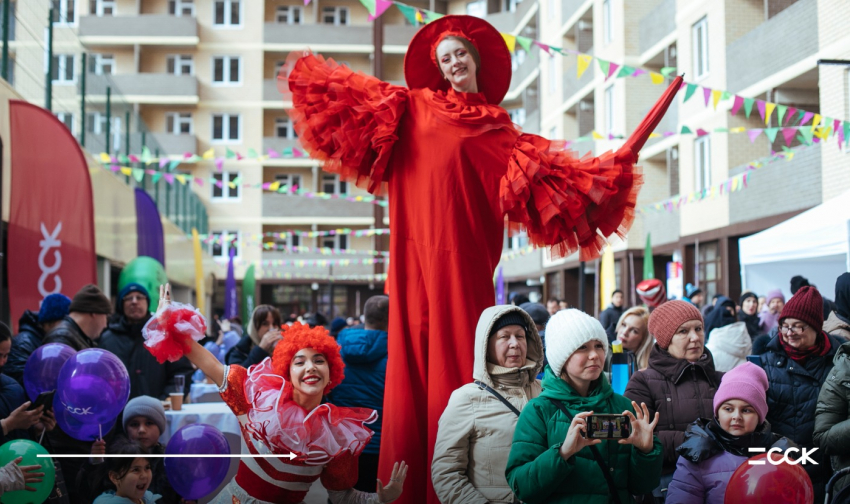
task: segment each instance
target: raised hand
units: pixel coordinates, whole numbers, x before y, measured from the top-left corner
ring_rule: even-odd
[[[587,417],[592,416],[593,411],[579,413],[573,418],[564,441],[560,449],[560,454],[564,460],[567,460],[587,446],[595,445],[602,442],[598,439],[589,439],[585,437],[587,430]]]
[[[635,410],[637,415],[633,414],[629,411],[624,411],[623,415],[629,417],[631,425],[631,433],[628,438],[619,440],[619,444],[630,444],[644,453],[649,453],[653,448],[653,435],[654,429],[658,422],[660,414],[657,411],[654,418],[650,423],[650,416],[648,408],[645,403],[641,403],[639,408],[636,402],[632,401],[632,405]]]
[[[402,493],[403,485],[407,475],[409,466],[403,461],[401,463],[397,462],[394,464],[389,483],[385,487],[379,478],[377,481],[377,495],[381,503],[388,503],[397,499]]]
[[[171,292],[170,283],[163,284],[165,285],[160,285],[159,289],[159,304],[157,308],[157,313],[163,311],[171,302]]]
[[[282,338],[280,331],[274,328],[265,333],[259,344],[260,348],[261,348],[267,353],[271,354],[273,351],[276,345]]]

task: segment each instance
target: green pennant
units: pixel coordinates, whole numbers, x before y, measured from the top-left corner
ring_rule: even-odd
[[[627,77],[632,75],[635,71],[634,67],[627,66],[625,65],[620,68],[615,78]]]
[[[850,122],[845,121],[843,123],[844,141],[846,142],[850,142]]]
[[[590,136],[583,136],[581,137],[576,138],[572,141],[575,143],[579,143],[588,141],[592,140],[592,137]]]
[[[282,155],[285,157],[293,157],[293,150],[291,147],[287,147],[282,150]]]
[[[240,185],[242,180],[241,176],[239,177],[237,177],[230,182],[234,184],[234,185],[238,186]]]
[[[766,136],[767,136],[771,143],[775,142],[776,137],[780,129],[781,128],[775,127],[771,128],[768,128],[764,129],[764,132]]]
[[[236,156],[234,152],[229,148],[226,148],[226,159],[234,159]]]
[[[360,0],[361,4],[365,7],[366,7],[369,13],[373,15],[375,14],[376,10],[376,4],[375,0]]]
[[[146,164],[148,164],[152,162],[152,157],[150,149],[146,146],[143,146],[142,151],[141,157],[141,161]]]
[[[748,118],[750,117],[755,100],[752,98],[744,98],[744,106],[747,119]]]
[[[133,177],[137,182],[141,183],[144,178],[145,172],[144,174],[144,170],[139,168],[135,168],[134,170],[133,168]]]
[[[803,143],[807,145],[811,145],[813,143],[813,139],[814,131],[810,128],[801,128],[797,131],[802,137],[801,143]]]
[[[691,134],[693,133],[688,126],[683,125],[681,129],[680,134]]]
[[[518,36],[516,38],[517,43],[524,49],[526,53],[531,54],[531,49],[532,39],[526,37]]]
[[[651,279],[655,279],[654,264],[651,241],[651,234],[647,233],[646,241],[645,245],[643,269],[643,280]]]
[[[395,5],[401,12],[410,23],[414,26],[418,26],[420,24],[416,18],[416,8],[403,4],[399,3],[395,3]]]
[[[249,159],[253,159],[258,157],[258,155],[255,149],[253,148],[249,148],[247,152],[247,156]]]
[[[552,46],[550,46],[550,49],[555,51],[563,55],[566,55],[563,50],[563,49],[558,47]]]
[[[723,91],[720,100],[723,101],[732,98],[733,94],[727,91]]]
[[[692,97],[695,92],[697,88],[697,84],[689,84],[691,83],[687,84],[686,93],[685,92],[684,102],[686,102]]]
[[[129,164],[130,162],[129,158],[125,155],[123,154],[119,154],[118,157],[119,163],[124,164]]]
[[[438,19],[442,18],[444,15],[439,13],[423,9],[424,15],[426,22],[431,22]]]
[[[728,133],[729,131],[729,129],[728,128],[718,127],[719,128],[714,128],[714,130],[713,131],[717,133]]]
[[[662,68],[661,68],[660,72],[665,78],[669,78],[671,74],[672,74],[676,71],[676,67],[664,67]]]
[[[784,105],[777,105],[777,114],[778,124],[781,126],[783,123],[783,119],[787,112],[788,107]]]
[[[603,75],[603,76],[607,77],[610,65],[610,62],[602,59],[601,58],[597,58],[598,63]]]
[[[795,119],[792,119],[792,122],[800,121],[802,126],[802,121],[806,114],[806,111],[804,110],[799,110],[797,116],[799,116]]]
[[[171,160],[168,167],[168,171],[171,172],[178,167],[181,162],[180,160]]]
[[[152,183],[156,185],[162,176],[162,173],[160,172],[155,172],[152,176]]]

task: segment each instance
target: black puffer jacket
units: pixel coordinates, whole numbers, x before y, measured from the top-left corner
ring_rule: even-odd
[[[38,313],[26,310],[19,320],[19,332],[12,340],[12,347],[6,364],[3,369],[4,373],[18,382],[23,385],[23,373],[26,362],[31,354],[42,344],[45,335],[41,326],[38,322]]]
[[[46,335],[42,344],[53,343],[62,343],[71,346],[74,350],[79,351],[91,348],[95,348],[95,344],[82,330],[70,316],[66,316],[63,320]]]
[[[684,434],[688,426],[699,418],[710,418],[714,416],[713,407],[713,399],[722,377],[723,373],[715,370],[713,358],[709,350],[705,349],[703,356],[695,363],[673,357],[656,343],[653,347],[649,359],[649,367],[634,374],[629,381],[624,395],[638,404],[646,403],[652,419],[657,411],[661,416],[654,432],[663,444],[664,456],[663,474],[670,474],[675,470],[678,457],[676,449],[684,440]]]
[[[827,379],[820,390],[815,417],[815,428],[813,436],[815,442],[824,454],[831,457],[832,468],[836,471],[850,467],[850,406],[850,343],[844,343],[837,351],[834,360],[834,366]],[[850,484],[850,476],[841,479],[835,488],[840,489]]]
[[[228,351],[225,357],[225,363],[228,365],[239,365],[247,369],[251,366],[262,362],[269,354],[258,345],[254,344],[248,335],[244,335],[235,346]]]
[[[142,323],[132,324],[122,315],[117,315],[109,325],[99,339],[99,347],[115,354],[124,364],[130,375],[130,399],[144,395],[165,399],[168,395],[168,386],[173,384],[174,377],[180,375],[185,377],[186,394],[191,384],[191,376],[194,371],[186,356],[173,363],[167,362],[160,364],[157,360],[144,345],[143,328],[150,315]]]

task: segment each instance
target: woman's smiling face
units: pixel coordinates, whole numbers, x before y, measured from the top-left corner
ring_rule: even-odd
[[[449,82],[455,91],[459,92],[474,93],[478,92],[477,81],[477,65],[473,56],[462,41],[455,37],[448,37],[441,41],[436,50],[436,56],[441,73]]]
[[[290,365],[290,377],[293,388],[293,397],[300,405],[304,399],[317,396],[321,398],[330,379],[330,368],[327,360],[323,354],[317,352],[311,348],[306,348],[298,351],[293,358]]]

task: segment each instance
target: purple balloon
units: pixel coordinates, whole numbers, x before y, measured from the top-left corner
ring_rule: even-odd
[[[86,349],[69,358],[60,371],[54,403],[54,410],[64,410],[68,416],[68,420],[89,424],[107,424],[116,419],[127,403],[130,392],[129,375],[123,363],[113,353],[100,349]]]
[[[27,360],[23,374],[24,387],[31,401],[34,401],[43,392],[53,391],[57,389],[57,383],[61,368],[68,359],[77,353],[74,349],[67,345],[60,343],[50,343],[37,348]]]
[[[57,423],[61,430],[75,439],[91,442],[101,438],[114,428],[117,418],[114,419],[104,424],[93,424],[83,423],[76,419],[65,410],[61,409],[61,403],[58,402],[58,396],[54,396],[54,410]]]
[[[173,458],[165,457],[165,463],[166,475],[174,490],[182,497],[187,500],[198,500],[210,494],[225,480],[230,464],[230,458]],[[206,424],[189,424],[180,429],[169,439],[165,451],[166,455],[187,454],[199,455],[216,454],[222,455],[230,453],[228,442],[222,433],[214,427]]]

